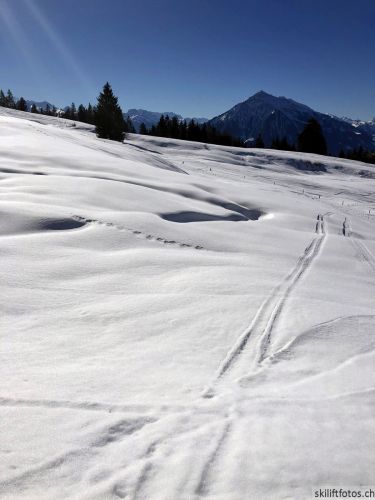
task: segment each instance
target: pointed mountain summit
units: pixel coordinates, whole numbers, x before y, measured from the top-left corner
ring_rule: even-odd
[[[364,129],[359,130],[351,124],[332,116],[318,112],[307,106],[285,97],[276,97],[262,90],[255,94],[224,113],[210,120],[210,124],[217,128],[221,132],[227,132],[246,141],[252,142],[261,133],[266,146],[271,146],[273,140],[285,138],[292,144],[296,144],[298,136],[301,132],[310,118],[314,118],[320,123],[331,154],[338,154],[341,149],[346,150],[361,147],[371,150],[375,150],[375,143],[372,136]]]

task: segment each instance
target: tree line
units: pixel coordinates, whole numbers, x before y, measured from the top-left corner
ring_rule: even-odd
[[[280,138],[273,138],[270,149],[289,151],[294,151],[326,155],[328,154],[327,145],[321,126],[315,118],[310,118],[297,138],[297,144],[291,144],[286,137]],[[261,134],[259,134],[251,147],[260,148],[264,148],[265,144]]]
[[[171,118],[167,115],[162,115],[156,125],[152,125],[149,130],[143,122],[140,126],[139,134],[177,139],[215,144],[220,145],[240,147],[245,147],[244,142],[226,133],[221,133],[214,127],[207,123],[199,124],[193,119],[189,121],[181,120],[174,116]]]
[[[10,89],[9,88],[6,94],[5,94],[1,88],[0,91],[0,106],[12,109],[16,109],[22,111],[28,111],[27,104],[24,98],[22,97],[17,100],[15,98],[12,93]]]
[[[286,137],[273,139],[270,149],[289,151],[294,151],[319,154],[324,155],[328,155],[328,150],[326,141],[321,127],[317,119],[311,118],[307,123],[304,128],[298,136],[296,145],[289,143]],[[375,153],[360,147],[358,148],[344,151],[342,148],[338,157],[354,160],[375,164]],[[251,147],[264,148],[265,146],[261,133],[259,134]]]
[[[26,100],[21,96],[17,101],[10,89],[6,93],[0,88],[0,105],[7,108],[49,116],[55,116],[70,120],[91,124],[96,126],[97,136],[115,140],[123,140],[127,132],[135,132],[132,122],[129,118],[124,118],[122,111],[118,103],[118,99],[114,95],[111,87],[107,81],[99,96],[97,106],[92,106],[90,102],[86,107],[82,103],[77,107],[74,102],[62,110],[48,104],[44,107],[37,107],[35,103],[28,107]],[[121,133],[117,132],[120,128]]]
[[[98,137],[119,141],[123,141],[128,132],[136,132],[129,117],[125,118],[118,101],[109,83],[107,81],[98,97],[96,106],[80,104],[77,108],[74,102],[63,110],[59,110],[47,104],[45,108],[38,108],[33,103],[30,109],[30,113],[38,113],[50,116],[59,116],[69,120],[74,120],[94,125]],[[167,115],[161,115],[159,122],[148,129],[143,122],[140,127],[139,134],[146,135],[207,143],[227,146],[265,148],[265,146],[261,133],[251,144],[224,132],[220,132],[209,123],[199,124],[195,121],[178,120],[175,116],[171,118]],[[289,143],[286,137],[273,139],[270,149],[289,151],[297,151],[324,155],[328,155],[327,144],[321,126],[315,118],[311,118],[298,136],[296,145]],[[16,100],[10,89],[5,93],[0,88],[0,106],[23,111],[29,111],[26,100],[22,97]],[[370,163],[375,163],[375,153],[361,148],[346,151],[341,150],[339,157]]]
[[[342,158],[364,162],[366,163],[375,164],[375,152],[371,152],[361,147],[348,151],[345,151],[342,149],[339,154],[339,157]]]

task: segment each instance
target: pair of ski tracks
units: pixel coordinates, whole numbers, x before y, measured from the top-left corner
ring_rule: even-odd
[[[294,267],[286,277],[275,287],[270,296],[263,301],[251,323],[237,340],[218,369],[211,384],[203,391],[203,397],[213,397],[218,387],[229,380],[233,382],[240,377],[256,371],[267,356],[273,333],[288,298],[313,264],[317,258],[327,235],[326,226],[322,216],[318,216],[315,234]]]
[[[288,298],[298,283],[310,268],[318,256],[326,236],[326,230],[324,220],[319,216],[316,226],[316,233],[291,271],[273,291],[269,297],[262,303],[250,325],[240,337],[232,348],[219,368],[215,378],[209,387],[202,395],[206,397],[211,397],[224,381],[235,381],[237,377],[247,374],[258,367],[267,356],[273,331]],[[236,404],[228,411],[221,425],[221,429],[211,442],[210,450],[196,473],[195,486],[191,492],[193,498],[200,498],[209,494],[212,486],[215,466],[221,460],[225,446],[232,433],[236,419]],[[132,498],[138,498],[145,485],[150,479],[150,470],[156,466],[152,460],[156,446],[151,446],[147,456],[145,466],[132,493]],[[108,410],[107,405],[90,406],[83,408],[77,405],[81,409]],[[110,408],[122,411],[128,408]],[[7,405],[10,401],[4,400],[3,404]],[[17,403],[22,406],[24,402]],[[34,401],[32,406],[36,405]]]
[[[289,297],[297,285],[312,266],[319,255],[327,234],[326,227],[323,217],[319,215],[317,219],[315,234],[292,270],[262,303],[250,325],[237,340],[218,369],[214,379],[201,395],[205,398],[210,398],[216,395],[222,384],[233,382],[240,377],[256,371],[268,355],[269,348],[274,329]],[[195,491],[195,498],[199,499],[203,496],[209,495],[215,466],[223,454],[223,449],[230,436],[235,420],[234,416],[235,410],[235,404],[229,414],[224,419],[219,437],[214,440],[214,445],[203,465]]]

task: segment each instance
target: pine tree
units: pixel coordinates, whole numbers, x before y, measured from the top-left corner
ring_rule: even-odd
[[[78,108],[77,115],[77,117],[78,121],[82,122],[86,122],[87,120],[87,111],[85,107],[81,104],[80,104]]]
[[[315,118],[311,118],[308,122],[298,138],[298,151],[309,153],[313,153],[317,154],[326,155],[327,153],[327,145],[321,127],[319,123]]]
[[[163,114],[162,114],[157,125],[156,126],[156,135],[160,137],[165,137],[166,135],[166,119]]]
[[[130,118],[131,117],[127,117],[126,120],[124,120],[125,125],[125,129],[124,129],[126,133],[136,133],[135,128]]]
[[[0,89],[0,106],[5,107],[6,107],[6,98],[4,93],[2,89]]]
[[[20,97],[16,104],[16,109],[20,110],[21,111],[27,111],[27,104],[24,98],[22,97]]]
[[[72,121],[73,120],[77,119],[77,110],[74,102],[73,101],[70,108],[70,113]]]
[[[124,134],[125,124],[123,114],[118,102],[118,98],[114,95],[110,85],[108,82],[104,85],[103,89],[98,98],[98,103],[95,112],[95,117],[96,133],[99,137],[119,141],[121,142],[124,139],[125,133]]]
[[[31,113],[36,113],[37,115],[38,111],[38,110],[35,104],[33,103],[30,110]]]
[[[6,107],[13,109],[17,108],[16,107],[15,100],[13,95],[10,89],[8,89],[6,97]]]
[[[144,122],[142,122],[139,129],[139,133],[142,135],[148,135],[148,130]]]
[[[67,119],[71,119],[71,109],[68,105],[64,110],[64,118]]]
[[[178,138],[179,136],[179,122],[177,117],[175,115],[171,120],[170,127],[171,137],[174,138]]]
[[[94,110],[90,102],[88,105],[86,115],[87,113],[87,123],[92,124],[94,124]]]

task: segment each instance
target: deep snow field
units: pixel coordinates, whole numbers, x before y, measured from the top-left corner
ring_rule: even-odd
[[[356,162],[298,153],[224,147],[132,135],[123,144],[97,139],[89,126],[0,108],[0,334],[0,499],[19,499],[254,500],[311,499],[313,488],[375,485],[375,370],[375,167]]]

